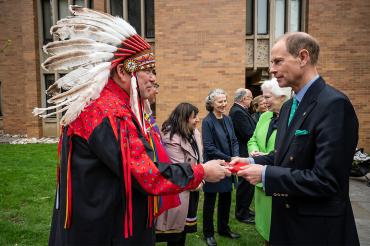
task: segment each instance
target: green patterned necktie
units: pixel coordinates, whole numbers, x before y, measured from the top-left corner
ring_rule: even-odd
[[[288,127],[290,124],[291,120],[292,120],[298,105],[298,99],[297,101],[296,97],[293,98],[293,103],[292,103],[289,117],[288,122]]]

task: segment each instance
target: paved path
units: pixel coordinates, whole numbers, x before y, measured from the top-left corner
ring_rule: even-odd
[[[362,178],[350,178],[350,197],[354,213],[356,224],[361,246],[370,246],[370,188],[366,184],[366,180],[363,176]],[[367,175],[370,177],[370,174]]]

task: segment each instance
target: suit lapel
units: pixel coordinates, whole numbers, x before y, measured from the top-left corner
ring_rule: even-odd
[[[289,110],[291,107],[292,103],[292,99],[291,99],[285,103],[282,107],[279,114],[279,119],[277,133],[275,141],[275,159],[276,161],[280,160],[281,152],[281,150],[283,146],[284,140],[284,136],[286,135],[287,129],[287,125],[289,114]],[[280,162],[275,162],[278,163]]]
[[[279,120],[278,137],[276,141],[276,146],[278,151],[276,160],[276,164],[280,165],[286,154],[290,146],[295,135],[295,131],[301,127],[305,120],[312,111],[316,104],[316,100],[318,96],[324,87],[326,82],[320,77],[317,81],[313,83],[304,96],[297,109],[289,127],[287,126],[288,122],[289,115],[292,102],[292,99],[288,101],[281,113],[281,119]]]

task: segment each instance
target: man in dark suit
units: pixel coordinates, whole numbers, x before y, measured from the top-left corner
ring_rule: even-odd
[[[252,136],[255,128],[256,124],[248,111],[248,107],[249,108],[253,99],[252,92],[249,90],[244,88],[240,88],[236,90],[234,98],[234,103],[230,110],[229,115],[232,120],[235,132],[239,145],[239,155],[242,157],[248,157],[247,143]],[[248,181],[243,178],[238,178],[238,185],[236,193],[236,201],[235,216],[239,221],[250,224],[254,224],[254,214],[249,208],[253,198],[254,192],[254,186],[249,183]]]
[[[274,153],[252,159],[237,159],[233,162],[239,161],[260,163],[265,165],[249,165],[237,173],[254,184],[262,181],[266,194],[272,196],[272,212],[270,236],[270,245],[359,245],[359,241],[349,196],[349,173],[358,138],[358,122],[354,109],[349,100],[344,94],[325,83],[324,79],[318,75],[316,68],[319,52],[319,46],[316,40],[306,33],[299,32],[286,34],[276,42],[272,49],[271,60],[271,71],[277,79],[281,87],[291,86],[296,96],[282,106],[276,140],[276,149]]]

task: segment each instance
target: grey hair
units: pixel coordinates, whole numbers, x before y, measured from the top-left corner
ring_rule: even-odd
[[[234,101],[237,102],[241,102],[247,93],[246,89],[244,88],[240,88],[236,90],[234,96]]]
[[[275,97],[285,96],[285,101],[291,98],[291,87],[283,87],[285,88],[280,87],[275,77],[274,79],[264,81],[262,85],[261,86],[261,90],[264,92],[270,91]]]
[[[213,110],[213,105],[212,105],[216,97],[220,95],[224,95],[227,96],[227,94],[223,89],[217,88],[212,90],[211,90],[208,95],[205,99],[205,106],[207,111],[212,112]]]

